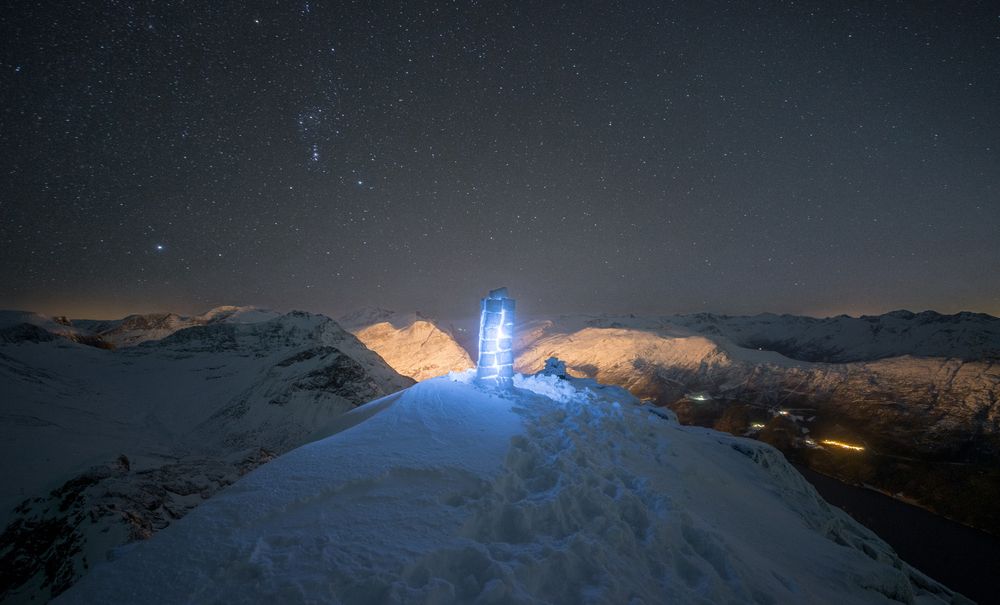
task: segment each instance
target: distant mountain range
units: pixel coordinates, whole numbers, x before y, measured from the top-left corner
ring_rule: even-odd
[[[635,395],[675,410],[683,421],[762,439],[779,447],[792,459],[850,483],[874,487],[896,497],[918,503],[941,514],[1000,535],[1000,510],[992,504],[1000,499],[1000,329],[1000,319],[985,315],[893,312],[879,317],[817,319],[788,316],[725,317],[706,314],[657,318],[625,316],[572,316],[528,321],[519,328],[517,371],[528,373],[539,370],[553,356],[566,361],[570,373],[626,387]],[[865,448],[860,450],[821,443],[826,440]]]
[[[753,316],[733,316],[705,314],[671,316],[660,319],[661,325],[679,325],[708,336],[720,336],[743,348],[774,351],[792,359],[817,362],[843,362],[866,361],[900,356],[937,357],[971,360],[1000,360],[1000,319],[986,314],[964,312],[946,316],[932,311],[917,313],[900,310],[877,316],[850,317],[845,315],[821,319],[789,315],[764,314]]]

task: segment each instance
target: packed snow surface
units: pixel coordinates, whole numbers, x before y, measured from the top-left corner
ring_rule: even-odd
[[[879,538],[821,499],[781,455],[767,445],[703,429],[679,426],[671,413],[641,405],[622,389],[548,375],[518,378],[507,392],[482,388],[466,372],[428,380],[347,413],[328,437],[299,448],[251,473],[151,539],[118,552],[117,560],[98,566],[57,601],[64,603],[282,602],[381,603],[915,603],[964,602],[961,597],[909,567]]]

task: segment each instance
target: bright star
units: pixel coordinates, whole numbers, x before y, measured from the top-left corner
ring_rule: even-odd
[[[157,244],[156,243],[155,248],[157,251],[163,251],[165,248],[166,247],[162,244]]]

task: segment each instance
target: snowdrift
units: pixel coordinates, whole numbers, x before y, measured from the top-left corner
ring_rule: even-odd
[[[471,383],[470,372],[428,380],[343,415],[331,436],[303,446],[258,469],[149,540],[120,550],[56,601],[60,603],[282,602],[393,603],[956,603],[968,601],[902,562],[885,542],[821,499],[777,451],[764,444],[700,428],[680,426],[671,413],[643,406],[623,389],[553,376],[518,377],[511,391],[491,391]]]

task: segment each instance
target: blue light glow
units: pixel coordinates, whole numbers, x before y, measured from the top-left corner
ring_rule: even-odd
[[[513,332],[515,301],[507,296],[506,288],[492,290],[482,301],[479,346],[479,354],[477,366],[477,379],[484,381],[492,381],[499,385],[509,385],[513,378]]]

